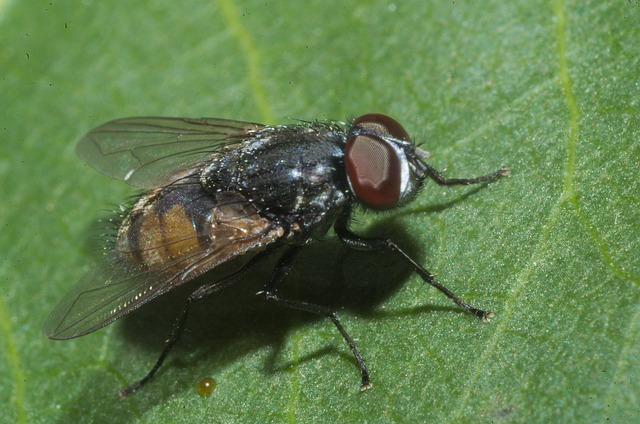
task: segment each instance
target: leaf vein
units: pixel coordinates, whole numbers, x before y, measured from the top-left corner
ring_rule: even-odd
[[[237,38],[248,63],[249,81],[251,87],[254,94],[257,105],[262,115],[263,122],[269,123],[273,122],[273,115],[267,99],[260,72],[261,66],[261,55],[256,47],[252,36],[245,26],[242,25],[238,12],[234,3],[228,0],[220,0],[219,3],[224,17],[233,35]]]

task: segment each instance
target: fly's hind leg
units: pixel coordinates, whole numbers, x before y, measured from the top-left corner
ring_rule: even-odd
[[[152,368],[143,378],[136,382],[119,390],[119,397],[123,399],[135,392],[151,380],[160,368],[171,350],[181,337],[191,307],[194,302],[202,300],[223,289],[229,286],[264,259],[267,255],[269,251],[264,251],[254,256],[251,260],[238,270],[219,281],[201,286],[190,295],[181,313],[176,320],[169,338],[166,340],[164,348],[156,362]]]
[[[361,374],[361,383],[360,390],[363,391],[371,387],[368,370],[364,361],[354,341],[344,328],[340,322],[334,311],[322,306],[292,299],[282,298],[276,294],[277,286],[289,273],[298,256],[301,246],[295,246],[288,249],[280,259],[269,282],[265,284],[264,291],[260,292],[267,300],[279,305],[324,316],[331,320],[349,346],[360,368]]]

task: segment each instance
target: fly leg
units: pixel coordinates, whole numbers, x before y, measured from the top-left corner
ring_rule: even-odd
[[[402,250],[392,241],[388,239],[376,238],[368,238],[362,237],[352,232],[348,228],[348,222],[350,211],[345,211],[337,221],[334,227],[339,238],[344,244],[353,249],[363,251],[386,250],[391,252],[402,258],[406,262],[413,267],[413,268],[423,280],[443,293],[455,303],[484,322],[488,322],[490,318],[494,316],[494,312],[485,311],[474,307],[468,304],[444,286],[437,282],[432,274],[416,262]]]
[[[254,256],[252,259],[241,268],[219,281],[201,286],[190,294],[181,313],[176,320],[169,338],[166,340],[164,348],[152,369],[140,380],[126,387],[120,389],[118,393],[121,399],[123,399],[135,392],[152,379],[163,363],[171,350],[178,341],[182,335],[189,312],[193,303],[204,299],[236,282],[236,280],[247,272],[268,256],[268,251],[263,251]]]
[[[270,280],[265,284],[264,291],[260,292],[267,300],[286,307],[304,311],[327,317],[331,320],[349,346],[360,368],[361,374],[361,383],[360,390],[363,391],[371,387],[368,370],[362,357],[354,341],[346,331],[340,322],[334,311],[322,306],[292,299],[282,298],[276,295],[277,286],[289,273],[294,263],[298,256],[301,246],[295,246],[288,249],[280,259]]]
[[[478,177],[470,178],[454,178],[448,179],[436,170],[425,163],[421,163],[420,165],[424,172],[439,185],[447,186],[456,185],[465,185],[476,184],[493,181],[499,178],[510,175],[510,169],[503,166],[496,171],[492,173]]]

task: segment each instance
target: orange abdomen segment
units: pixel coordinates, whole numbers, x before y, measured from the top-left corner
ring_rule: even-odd
[[[120,227],[116,244],[116,253],[125,263],[144,270],[154,270],[161,273],[180,274],[195,276],[218,264],[226,261],[247,251],[256,249],[275,241],[283,236],[283,229],[275,226],[267,219],[259,215],[255,207],[240,194],[231,192],[224,192],[213,194],[206,193],[198,184],[189,184],[155,190],[146,194],[138,200]]]

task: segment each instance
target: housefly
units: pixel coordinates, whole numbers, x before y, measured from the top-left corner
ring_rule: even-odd
[[[426,163],[427,153],[414,145],[404,128],[392,118],[379,114],[366,114],[346,124],[337,122],[317,122],[275,126],[221,119],[129,118],[109,122],[90,131],[77,145],[77,152],[84,161],[102,173],[146,191],[124,215],[112,242],[101,256],[101,262],[80,280],[47,318],[43,332],[52,339],[72,339],[100,329],[153,299],[211,270],[213,275],[221,265],[246,254],[251,258],[238,269],[196,288],[188,298],[156,363],[143,378],[118,392],[123,398],[137,390],[152,378],[180,337],[192,304],[229,286],[277,250],[282,252],[273,272],[259,295],[276,304],[324,316],[331,320],[349,346],[360,368],[362,391],[370,387],[368,370],[358,348],[333,311],[323,306],[279,296],[276,289],[289,272],[303,247],[324,235],[333,226],[340,241],[355,250],[391,252],[415,270],[425,282],[435,287],[466,311],[486,322],[493,314],[469,305],[435,280],[433,276],[390,240],[362,237],[349,230],[349,220],[356,206],[380,212],[405,205],[414,198],[428,177],[443,186],[485,183],[510,174],[505,167],[478,178],[448,179]]]

